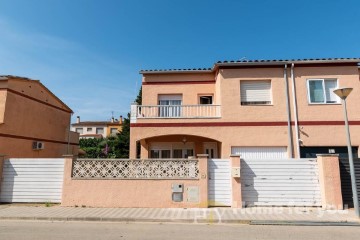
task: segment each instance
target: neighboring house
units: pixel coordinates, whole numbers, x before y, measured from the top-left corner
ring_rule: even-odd
[[[122,124],[123,120],[121,115],[119,119],[119,120],[112,117],[111,121],[85,121],[81,122],[79,115],[77,118],[77,122],[72,124],[72,131],[74,131],[80,134],[80,138],[103,138],[111,136],[114,136],[122,130]]]
[[[359,155],[360,135],[360,101],[359,58],[343,59],[334,59],[272,60],[237,61],[216,62],[212,68],[194,69],[142,70],[142,106],[133,104],[131,108],[131,127],[130,158],[135,158],[137,154],[137,142],[140,146],[141,158],[185,158],[206,152],[212,158],[227,158],[232,154],[240,154],[242,158],[287,158],[314,157],[318,153],[338,153],[342,156],[347,156],[343,109],[340,100],[332,91],[339,87],[350,87],[355,88],[347,100],[348,114],[354,155]]]
[[[7,75],[5,76],[0,76],[0,155],[6,155],[5,158],[52,158],[61,157],[65,154],[77,154],[78,148],[78,134],[70,131],[70,121],[73,111],[49,90],[39,81],[21,77]]]

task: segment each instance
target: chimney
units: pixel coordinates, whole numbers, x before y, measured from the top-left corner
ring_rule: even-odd
[[[119,119],[119,124],[122,125],[123,121],[123,117],[121,115]]]
[[[77,120],[76,123],[80,123],[80,116],[77,116]]]
[[[112,123],[114,123],[114,117],[112,117],[111,120]]]

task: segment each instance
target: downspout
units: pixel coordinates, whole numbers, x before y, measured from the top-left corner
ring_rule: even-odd
[[[296,143],[297,157],[300,158],[300,154],[299,137],[298,117],[297,105],[296,94],[295,84],[294,69],[294,63],[292,63],[291,68],[292,89],[293,101],[294,116],[295,126],[295,135]]]
[[[286,105],[287,116],[288,128],[288,156],[289,158],[293,158],[293,143],[291,127],[291,117],[289,99],[288,85],[287,68],[287,64],[285,64],[284,67],[284,77],[285,87]]]

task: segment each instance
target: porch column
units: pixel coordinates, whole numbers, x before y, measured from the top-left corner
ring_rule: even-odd
[[[319,169],[319,178],[321,191],[322,205],[322,209],[331,209],[342,210],[343,208],[340,173],[339,162],[338,154],[317,154],[317,161]]]
[[[140,140],[140,158],[143,159],[148,159],[149,157],[149,155],[148,150],[149,152],[148,146],[145,139],[141,139],[143,140]]]
[[[241,179],[240,181],[241,176],[235,176],[233,172],[234,171],[240,171],[240,165],[241,167],[240,160],[240,155],[230,155],[231,167],[232,174],[231,178],[232,190],[232,203],[231,207],[234,208],[242,208],[242,203],[241,184]]]
[[[199,154],[198,153],[197,158],[199,162],[199,174],[200,180],[199,184],[200,190],[200,202],[199,207],[207,208],[208,206],[208,154]]]

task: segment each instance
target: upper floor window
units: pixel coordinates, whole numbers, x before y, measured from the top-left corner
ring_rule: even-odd
[[[93,130],[91,129],[93,128],[89,127],[87,128],[87,132],[89,132]]]
[[[213,96],[209,95],[202,95],[204,96],[199,96],[199,102],[201,105],[206,104],[212,104],[213,102]]]
[[[159,95],[159,106],[160,104],[159,111],[159,116],[162,117],[180,117],[181,115],[181,106],[179,105],[182,105],[182,95]]]
[[[240,81],[241,95],[241,105],[266,105],[271,104],[271,81],[269,80],[254,80],[250,81]]]
[[[112,135],[116,135],[118,133],[118,129],[116,128],[110,128],[110,134]]]
[[[324,104],[334,103],[338,103],[339,99],[333,91],[334,90],[338,87],[338,83],[337,79],[309,79],[307,83],[308,85],[308,95],[309,103]]]
[[[76,128],[76,130],[75,131],[80,134],[83,134],[83,128]]]
[[[96,128],[96,134],[103,134],[104,132],[104,128]]]

